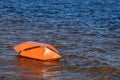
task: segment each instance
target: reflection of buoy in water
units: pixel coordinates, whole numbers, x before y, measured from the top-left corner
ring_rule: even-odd
[[[46,78],[49,76],[58,76],[60,73],[60,71],[55,71],[57,70],[53,71],[50,71],[56,68],[59,68],[61,63],[59,62],[61,61],[39,61],[32,59],[34,60],[30,59],[27,59],[23,57],[17,56],[16,58],[15,56],[15,61],[17,61],[17,64],[15,66],[17,70],[21,70],[19,71],[14,75],[19,76],[26,77],[38,79],[39,80],[41,78]],[[51,79],[49,79],[48,77],[48,80],[51,80]],[[53,80],[54,80],[53,78],[52,80]]]
[[[59,54],[59,52],[54,48],[56,47],[52,47],[54,46],[48,44],[35,42],[31,41],[27,41],[27,42],[22,43],[15,46],[12,48],[21,56],[31,58],[42,60],[45,60],[43,61],[48,60],[57,60],[63,57]]]

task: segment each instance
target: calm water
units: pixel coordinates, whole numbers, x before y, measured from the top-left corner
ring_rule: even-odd
[[[0,80],[57,80],[120,80],[120,0],[37,0],[33,1],[29,0],[0,0]],[[44,62],[35,60],[28,59],[17,56],[17,53],[10,48],[10,47],[18,44],[25,41],[31,41],[29,40],[35,41],[42,42],[54,45],[64,57],[64,58],[59,61],[48,62]]]

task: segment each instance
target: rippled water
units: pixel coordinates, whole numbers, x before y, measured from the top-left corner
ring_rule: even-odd
[[[33,1],[29,0],[0,0],[0,79],[3,80],[34,80],[32,79],[39,80],[120,80],[120,0],[55,0],[37,0]],[[64,57],[64,58],[59,61],[48,62],[44,62],[35,60],[28,59],[17,56],[17,53],[11,49],[11,47],[25,41],[31,41],[29,40],[35,41],[42,42],[54,45]]]

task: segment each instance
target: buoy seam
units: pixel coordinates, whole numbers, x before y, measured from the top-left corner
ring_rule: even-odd
[[[27,51],[33,49],[41,47],[39,46],[35,46],[33,47],[27,48],[22,51]]]
[[[48,47],[46,47],[56,53],[59,53],[54,50]]]

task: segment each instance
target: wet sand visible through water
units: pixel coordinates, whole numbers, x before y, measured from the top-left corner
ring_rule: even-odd
[[[28,1],[20,0],[22,1],[12,0],[7,0],[5,1],[1,0],[0,3],[0,80],[120,80],[120,24],[120,5],[120,1],[116,0],[79,0],[81,1],[75,0],[59,0],[55,1],[53,0],[47,0],[49,1],[44,0],[38,1],[39,0],[32,1],[26,0]],[[26,41],[34,41],[46,43],[54,45],[64,57],[58,61],[47,61],[47,62],[20,57],[15,51],[11,49],[11,47]]]

